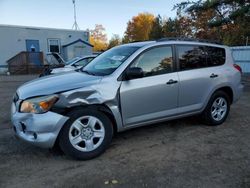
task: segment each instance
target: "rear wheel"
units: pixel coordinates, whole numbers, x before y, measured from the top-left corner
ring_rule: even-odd
[[[62,150],[68,155],[74,158],[83,160],[87,160],[96,157],[104,152],[109,145],[111,141],[113,133],[113,128],[111,122],[107,116],[101,112],[95,110],[87,109],[79,109],[71,112],[67,115],[71,118],[66,123],[62,129],[59,136],[59,144]]]
[[[226,119],[230,110],[230,101],[228,96],[225,92],[221,91],[218,91],[214,93],[208,103],[207,106],[202,115],[204,120],[206,124],[211,125],[219,125],[223,123]]]

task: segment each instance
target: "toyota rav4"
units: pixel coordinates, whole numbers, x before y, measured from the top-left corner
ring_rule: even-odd
[[[29,82],[18,88],[13,100],[12,109],[12,121],[16,135],[23,140],[41,147],[50,148],[58,143],[63,152],[72,157],[85,160],[93,158],[103,153],[110,143],[114,132],[119,132],[136,127],[178,118],[200,114],[205,124],[212,125],[222,124],[226,119],[230,110],[230,105],[239,99],[243,88],[241,81],[241,68],[234,63],[230,49],[225,46],[206,42],[162,39],[163,40],[132,43],[115,47],[101,54],[79,71],[60,74],[37,79]]]

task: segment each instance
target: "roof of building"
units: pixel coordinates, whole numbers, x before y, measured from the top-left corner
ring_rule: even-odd
[[[75,30],[71,29],[57,28],[50,28],[44,27],[28,26],[14,25],[0,24],[0,27],[4,27],[19,28],[25,29],[36,30],[57,30],[64,31],[79,32],[89,32],[85,30]]]
[[[79,39],[77,40],[76,40],[70,43],[63,45],[63,47],[66,47],[74,44],[78,42],[80,42],[92,47],[94,47],[94,46],[87,42],[82,40],[83,39]]]

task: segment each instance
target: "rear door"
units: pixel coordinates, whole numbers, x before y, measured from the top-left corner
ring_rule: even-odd
[[[172,47],[170,46],[162,46],[158,47],[155,47],[144,52],[132,63],[131,67],[138,67],[142,68],[144,73],[144,77],[136,79],[122,81],[120,91],[120,95],[122,115],[123,121],[125,126],[128,126],[132,124],[136,124],[156,119],[167,117],[177,113],[178,97],[178,76],[175,70],[173,58]]]
[[[208,97],[211,92],[219,83],[221,78],[223,77],[220,65],[222,65],[225,61],[225,52],[223,48],[210,47],[194,45],[177,45],[177,57],[179,64],[179,70],[178,75],[180,80],[179,101],[179,113],[182,113],[196,111],[202,109]]]

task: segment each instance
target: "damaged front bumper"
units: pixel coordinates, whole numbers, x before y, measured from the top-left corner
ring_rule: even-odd
[[[68,119],[68,117],[52,112],[49,111],[45,113],[41,114],[23,113],[16,111],[15,106],[13,103],[11,110],[11,118],[13,125],[14,130],[16,135],[21,139],[27,142],[40,147],[47,148],[52,148],[62,127]]]

